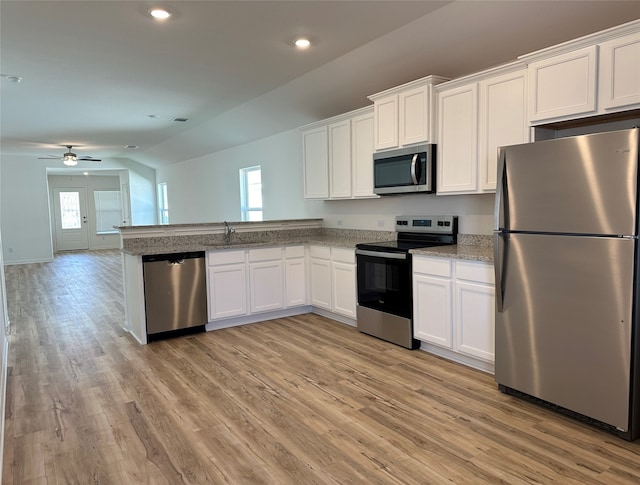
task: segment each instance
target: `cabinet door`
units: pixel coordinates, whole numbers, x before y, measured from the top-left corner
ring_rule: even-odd
[[[330,198],[351,198],[351,124],[349,119],[328,125],[329,143],[329,150]]]
[[[305,258],[297,258],[295,259],[289,259],[285,261],[285,268],[286,304],[287,307],[301,306],[306,304],[306,283]]]
[[[209,314],[209,319],[213,320],[235,316],[247,315],[247,304],[246,265],[242,263],[240,264],[234,264],[208,267]]]
[[[275,261],[268,261],[250,264],[250,284],[251,312],[254,313],[282,309],[284,306],[283,271],[283,264],[281,260]]]
[[[398,96],[396,94],[376,100],[374,104],[375,134],[375,150],[398,147]]]
[[[331,311],[331,261],[328,259],[310,258],[310,281],[311,305]]]
[[[456,281],[456,326],[457,330],[456,341],[456,351],[490,362],[494,362],[494,324],[495,316],[494,287],[482,284]]]
[[[399,144],[404,145],[428,141],[429,120],[428,115],[429,111],[428,102],[428,88],[425,86],[399,93],[398,97],[399,107]]]
[[[413,279],[414,331],[414,337],[419,340],[435,344],[449,349],[453,348],[452,292],[452,280],[427,275],[414,273]]]
[[[600,73],[599,78],[601,86],[602,99],[599,101],[601,108],[609,110],[629,107],[640,103],[640,32],[606,42],[600,45]]]
[[[528,67],[529,91],[529,113],[531,123],[536,122],[567,118],[596,112],[597,46],[593,46],[532,63]]]
[[[303,154],[304,188],[304,197],[312,199],[325,199],[329,197],[328,151],[327,131],[327,126],[316,128],[302,132]]]
[[[356,317],[356,272],[354,264],[333,261],[332,268],[333,312],[355,319]]]
[[[496,188],[497,164],[497,147],[529,142],[528,125],[526,113],[526,71],[522,70],[482,81],[479,86],[480,91],[479,126],[479,151],[478,160],[479,190],[493,192]]]
[[[439,135],[438,148],[438,180],[437,193],[464,193],[477,192],[477,155],[478,151],[477,142],[478,120],[477,82],[468,86],[464,86],[440,92],[438,98]]]
[[[372,158],[374,150],[374,116],[372,112],[367,114],[354,117],[351,121],[352,134],[352,197],[375,197],[373,190],[373,163]]]

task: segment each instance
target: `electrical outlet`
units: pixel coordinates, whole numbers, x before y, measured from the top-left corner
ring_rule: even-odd
[[[379,219],[377,222],[377,227],[385,227],[385,221],[383,219]]]
[[[337,226],[343,226],[343,220],[339,219],[338,221],[337,219]]]
[[[8,250],[9,253],[13,253],[14,252],[14,248],[13,247],[9,247]]]

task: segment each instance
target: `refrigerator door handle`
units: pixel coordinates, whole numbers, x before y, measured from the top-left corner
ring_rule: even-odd
[[[506,151],[504,147],[499,147],[497,155],[497,173],[496,190],[494,215],[495,219],[494,224],[494,230],[499,230],[508,227],[508,212],[505,207],[506,188]]]
[[[506,237],[509,237],[503,233],[496,231],[494,235],[493,247],[494,251],[495,290],[496,302],[496,309],[499,313],[503,311],[503,298],[504,300],[503,289],[504,261],[504,257],[506,249]]]

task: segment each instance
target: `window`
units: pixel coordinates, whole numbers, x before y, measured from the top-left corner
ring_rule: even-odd
[[[247,167],[240,170],[241,218],[242,221],[262,221],[263,214],[262,197],[261,166]]]
[[[94,191],[94,196],[96,216],[96,234],[118,233],[114,226],[121,226],[122,213],[120,195],[120,191]]]
[[[169,224],[168,205],[167,186],[166,182],[164,183],[158,183],[158,200],[159,220],[159,224]]]
[[[62,229],[78,229],[82,226],[81,221],[80,200],[78,192],[60,192],[59,197],[60,197],[61,217],[61,225]]]

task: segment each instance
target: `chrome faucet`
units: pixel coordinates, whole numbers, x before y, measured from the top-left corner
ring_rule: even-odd
[[[224,221],[224,227],[225,225],[224,234],[224,242],[228,245],[231,241],[231,236],[235,231],[235,229],[231,227],[227,221]]]

